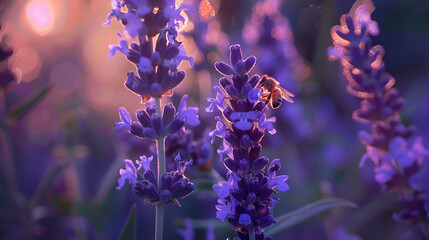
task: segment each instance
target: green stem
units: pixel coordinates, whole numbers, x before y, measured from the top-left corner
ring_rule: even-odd
[[[158,173],[158,187],[160,187],[161,179],[162,174],[166,171],[165,152],[164,139],[166,138],[162,135],[158,137],[158,138],[156,141],[157,146],[158,166],[158,170],[157,175]],[[160,117],[162,116],[161,109],[161,99],[159,98],[155,98],[155,101],[156,111]]]
[[[249,233],[249,239],[251,240],[255,240],[255,232],[251,231]]]
[[[165,150],[165,137],[162,135],[156,140],[157,148],[158,163],[157,161],[158,169],[157,170],[158,184],[158,188],[160,188],[161,184],[161,180],[162,174],[166,171]],[[162,240],[163,229],[164,215],[164,207],[163,203],[159,203],[156,207],[156,213],[155,236],[155,240]],[[161,98],[155,98],[155,102],[156,110],[160,117],[162,116],[161,107]]]
[[[163,238],[163,231],[164,213],[164,206],[163,204],[159,204],[157,205],[156,206],[156,215],[155,232],[155,240],[162,240]]]

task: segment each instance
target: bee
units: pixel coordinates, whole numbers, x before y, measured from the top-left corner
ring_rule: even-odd
[[[263,89],[262,98],[266,99],[266,105],[271,104],[272,109],[276,109],[280,107],[283,99],[291,103],[293,103],[293,101],[291,97],[295,97],[292,93],[285,89],[281,87],[280,86],[278,81],[273,78],[268,76],[269,75],[262,75],[258,83],[257,87],[261,88]]]

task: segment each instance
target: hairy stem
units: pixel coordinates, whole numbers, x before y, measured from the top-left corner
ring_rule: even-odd
[[[158,189],[161,185],[161,180],[162,174],[166,171],[165,152],[165,138],[164,136],[160,136],[156,141],[157,147],[157,154],[158,158],[157,167]],[[161,203],[156,206],[156,213],[155,236],[155,240],[162,240],[163,229],[164,215],[164,205],[165,204]],[[156,110],[160,117],[162,117],[161,106],[161,98],[155,98],[155,102]]]

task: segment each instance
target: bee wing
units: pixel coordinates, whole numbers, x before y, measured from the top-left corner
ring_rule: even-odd
[[[294,94],[293,94],[287,90],[281,87],[278,88],[280,89],[282,93],[282,97],[287,101],[291,103],[293,103],[294,102],[292,98],[290,97],[294,97]]]

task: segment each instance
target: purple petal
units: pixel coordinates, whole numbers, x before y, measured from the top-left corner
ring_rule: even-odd
[[[395,152],[399,150],[406,149],[407,147],[407,142],[404,138],[400,137],[396,137],[392,139],[389,144],[389,149],[391,152]]]
[[[379,183],[384,184],[389,181],[390,181],[395,172],[392,166],[390,166],[385,164],[378,167],[374,168],[374,172],[376,173],[375,178]]]
[[[232,66],[235,66],[239,60],[242,60],[242,57],[241,46],[237,44],[235,45],[231,45],[230,50],[230,62]]]
[[[256,57],[254,56],[249,56],[245,61],[245,68],[246,72],[252,71],[251,70],[254,66],[256,62]]]
[[[131,117],[130,115],[125,108],[121,107],[119,109],[119,116],[121,121],[127,124],[131,124]]]
[[[116,188],[117,190],[121,190],[125,183],[125,180],[127,180],[132,184],[134,185],[136,183],[137,179],[137,175],[135,167],[132,161],[128,159],[124,160],[125,165],[125,169],[119,169],[120,177],[118,180],[118,185]]]
[[[137,37],[139,33],[139,31],[143,28],[143,24],[140,18],[136,15],[132,13],[127,13],[123,15],[124,19],[128,22],[127,23],[125,26],[125,30],[131,38]]]
[[[142,156],[140,156],[141,161],[136,160],[136,162],[138,165],[137,171],[141,169],[142,168],[146,171],[151,170],[150,165],[151,161],[153,160],[153,156],[152,156],[148,158],[144,155]]]
[[[248,97],[247,95],[249,102],[254,103],[258,101],[262,95],[262,89],[258,88],[254,89],[253,89],[248,92]]]
[[[186,101],[188,97],[187,95],[184,95],[181,100],[178,111],[178,118],[182,120],[185,120],[187,124],[191,126],[195,126],[199,125],[200,121],[198,115],[198,108],[194,107],[188,108],[186,106]]]
[[[142,16],[143,16],[152,11],[152,10],[149,6],[145,5],[143,6],[139,6],[136,11],[137,15]]]
[[[222,181],[216,184],[212,187],[214,191],[218,194],[219,198],[221,198],[223,199],[229,196],[230,196],[230,191],[232,187],[231,186],[227,181]]]
[[[249,130],[253,127],[253,123],[258,117],[258,113],[254,112],[256,111],[251,111],[249,112],[233,112],[230,117],[234,122],[234,126],[241,130],[246,131],[244,130]]]
[[[276,178],[270,180],[268,186],[271,188],[277,187],[279,190],[284,192],[289,190],[291,188],[285,182],[288,178],[288,176],[286,175],[282,175],[275,177]]]
[[[138,67],[139,69],[140,70],[144,72],[151,72],[153,69],[151,60],[145,57],[141,57],[139,61]]]
[[[242,224],[246,225],[250,225],[252,222],[250,215],[246,214],[241,214],[239,217],[239,223]]]
[[[235,72],[233,68],[225,63],[221,62],[216,62],[214,66],[215,66],[216,70],[220,73],[226,76],[230,76],[235,74]]]

